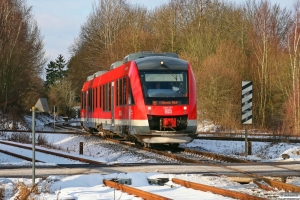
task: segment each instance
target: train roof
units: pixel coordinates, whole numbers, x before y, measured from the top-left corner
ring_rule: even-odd
[[[151,51],[141,51],[143,52],[132,53],[126,56],[125,56],[124,60],[121,61],[117,61],[111,64],[110,69],[111,70],[116,68],[129,61],[136,60],[147,57],[162,57],[179,58],[178,54],[170,52],[158,53]],[[86,81],[88,81],[92,80],[97,77],[107,72],[107,70],[102,70],[104,71],[99,71],[94,74],[87,77]]]
[[[99,71],[95,73],[92,75],[88,76],[86,81],[89,81],[95,78],[96,77],[97,77],[107,72],[107,70],[101,70],[103,71]]]
[[[162,56],[177,58],[179,58],[178,55],[178,54],[170,52],[160,53],[156,53],[152,51],[144,51],[142,52],[132,53],[128,55],[124,58],[124,63],[129,62],[127,61],[135,60],[141,58],[147,57]]]
[[[172,57],[158,56],[154,56],[156,57],[150,57],[143,59],[142,58],[140,59],[135,60],[137,67],[140,70],[165,70],[166,68],[174,70],[187,70],[188,68],[188,62],[184,60]]]
[[[114,69],[118,67],[124,63],[123,61],[118,61],[114,62],[112,65],[111,63],[110,70]]]

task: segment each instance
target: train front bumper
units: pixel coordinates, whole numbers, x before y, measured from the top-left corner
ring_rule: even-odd
[[[172,133],[161,132],[161,133],[143,134],[137,134],[135,135],[138,140],[144,143],[158,143],[162,144],[167,143],[188,143],[192,141],[193,141],[196,136],[195,134],[191,134],[181,133],[180,134]]]

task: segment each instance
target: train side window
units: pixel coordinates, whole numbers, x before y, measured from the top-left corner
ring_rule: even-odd
[[[94,90],[93,96],[94,94],[93,99],[93,107],[95,111],[97,104],[96,106],[97,102],[96,100],[96,96],[97,92],[95,87]]]
[[[116,106],[119,106],[119,80],[116,80],[116,90],[115,88],[116,92]]]
[[[104,109],[104,105],[103,101],[104,93],[104,88],[102,84],[101,89],[101,107],[103,111]]]
[[[102,97],[101,90],[101,86],[99,86],[99,107],[100,109],[102,105],[101,104],[101,95]]]
[[[82,102],[84,102],[83,95],[84,97],[84,92],[81,92],[81,109],[84,109],[83,105],[85,104]]]
[[[128,79],[128,105],[134,105],[135,104],[132,92],[131,84],[130,83],[130,79]]]
[[[118,80],[120,81],[119,84],[119,92],[120,90],[119,97],[119,101],[120,103],[119,104],[120,106],[123,105],[123,79],[122,78]]]
[[[109,95],[108,104],[109,104],[108,111],[111,111],[111,103],[112,99],[111,92],[111,81],[108,85],[109,89],[108,87],[108,97]]]
[[[83,109],[86,109],[86,91],[84,91],[83,94],[83,103],[82,101],[83,105],[83,107],[82,105]]]
[[[103,111],[106,111],[106,99],[105,101],[106,94],[106,90],[105,86],[107,85],[103,85]]]
[[[98,108],[98,87],[96,87],[95,90],[96,91],[95,94],[95,102],[96,100],[95,104],[95,108]]]
[[[100,108],[100,95],[101,97],[100,90],[100,86],[98,86],[98,108]]]
[[[87,92],[87,98],[86,96],[87,100],[86,104],[87,102],[87,110],[90,111],[90,100],[89,102],[91,92],[90,91],[89,89]]]
[[[126,86],[127,80],[126,82],[127,78],[128,77],[124,77],[123,80],[123,90],[124,88],[123,95],[123,105],[126,105],[126,92],[127,84]]]
[[[107,82],[106,87],[106,111],[109,111],[109,85]]]
[[[91,99],[90,97],[91,105],[91,110],[93,113],[94,109],[94,89],[91,89]]]
[[[89,112],[92,111],[92,89],[89,89],[88,92],[87,99],[88,97],[87,101],[88,105],[87,104],[88,108],[87,109]]]

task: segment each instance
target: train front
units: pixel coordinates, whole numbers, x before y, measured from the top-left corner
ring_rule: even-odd
[[[180,143],[187,143],[192,141],[196,136],[197,122],[196,99],[196,85],[194,76],[190,65],[187,61],[176,58],[164,56],[151,56],[135,60],[137,66],[144,103],[144,112],[147,116],[146,117],[147,126],[141,126],[135,127],[139,129],[135,135],[138,140],[146,144],[161,143],[178,145]]]

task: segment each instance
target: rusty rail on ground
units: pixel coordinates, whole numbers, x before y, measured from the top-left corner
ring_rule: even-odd
[[[117,183],[113,181],[107,180],[104,179],[103,182],[105,185],[115,189],[120,190],[129,194],[137,196],[147,200],[172,200],[169,198],[158,195],[145,191],[131,187],[121,184]]]
[[[78,130],[78,131],[73,130],[71,131],[47,131],[35,130],[35,133],[38,134],[44,133],[53,134],[73,134],[77,135],[77,134],[90,136],[92,135],[91,133],[83,132]],[[3,130],[4,129],[0,130],[0,132],[8,132],[25,133],[32,133],[32,130],[11,130],[5,129]]]
[[[277,188],[279,190],[283,189],[284,190],[287,192],[300,192],[300,187],[295,185],[285,183],[278,181],[263,177],[263,176],[257,174],[251,173],[245,171],[230,167],[227,166],[226,168],[237,171],[255,179],[260,179],[264,181],[264,182],[268,184],[273,188]],[[264,189],[263,187],[262,189]]]
[[[0,149],[0,153],[6,154],[14,157],[22,159],[28,161],[32,161],[32,158],[27,157],[17,154],[3,150]],[[35,160],[35,162],[39,162],[46,163],[44,162],[39,160]]]
[[[211,157],[215,159],[229,162],[236,163],[251,163],[251,161],[244,160],[235,158],[222,155],[206,152],[191,150],[192,149],[188,149],[184,148],[186,149],[182,149],[186,152],[195,154],[204,156]]]
[[[187,181],[175,178],[172,178],[172,182],[181,185],[185,187],[190,188],[197,190],[200,190],[206,192],[211,192],[215,194],[221,195],[227,197],[229,197],[242,200],[267,200],[264,198],[258,197],[242,193],[238,192],[215,187],[201,184]]]
[[[105,139],[116,143],[122,144],[150,152],[158,154],[175,159],[182,162],[187,163],[191,163],[206,164],[208,164],[202,161],[186,158],[169,153],[153,149],[150,148],[140,147],[134,144],[130,144],[130,143],[112,139],[107,138]],[[179,148],[183,151],[190,153],[213,158],[219,160],[235,163],[251,163],[251,161],[244,160],[230,157],[222,155],[206,152],[197,151],[189,149],[183,148]]]
[[[300,139],[286,138],[282,137],[284,138],[253,138],[249,137],[246,139],[250,142],[287,142],[287,141],[291,143],[300,143]],[[198,136],[194,139],[197,140],[215,140],[232,141],[245,141],[245,138],[243,137],[235,137],[223,136],[225,137],[217,136]]]
[[[267,191],[273,191],[275,190],[262,180],[260,179],[254,179],[253,182],[254,183],[260,188]]]
[[[287,192],[300,192],[300,187],[298,186],[293,185],[285,183],[279,181],[273,180],[266,178],[262,178],[264,177],[260,178],[271,186],[271,187],[276,188],[279,190],[283,189]]]
[[[104,164],[104,163],[96,161],[83,158],[73,156],[60,153],[51,151],[43,150],[45,149],[35,148],[35,151],[54,155],[61,157],[67,158],[78,161],[91,164]],[[7,145],[9,145],[30,150],[32,150],[32,148],[30,147],[25,146],[12,143],[8,142],[0,141],[0,143]]]
[[[256,174],[245,172],[245,171],[230,167],[226,167],[226,168],[245,174],[250,177],[256,179],[261,179],[265,181],[267,183],[273,188],[283,189],[287,192],[291,191],[292,192],[300,192],[300,187],[298,186],[293,185],[269,179]],[[217,164],[210,164],[200,161],[186,158],[165,152],[163,152],[156,150],[143,147],[139,147],[134,144],[132,144],[125,142],[117,140],[110,139],[106,139],[114,142],[141,149],[147,151],[170,157],[179,161],[187,163],[195,163],[207,165],[213,165],[217,166],[224,167],[224,166]],[[245,163],[253,163],[253,162],[229,157],[221,155],[217,155],[212,153],[206,152],[199,152],[189,149],[184,149],[182,150],[190,153],[199,154],[211,157],[222,160],[227,160],[228,162]]]
[[[144,147],[141,147],[134,144],[130,144],[130,143],[117,140],[107,138],[105,139],[116,143],[117,143],[129,146],[143,150],[154,153],[168,157],[186,163],[193,163],[204,164],[208,164],[201,161],[190,159],[182,157],[172,154],[165,152],[159,151],[157,150]]]

